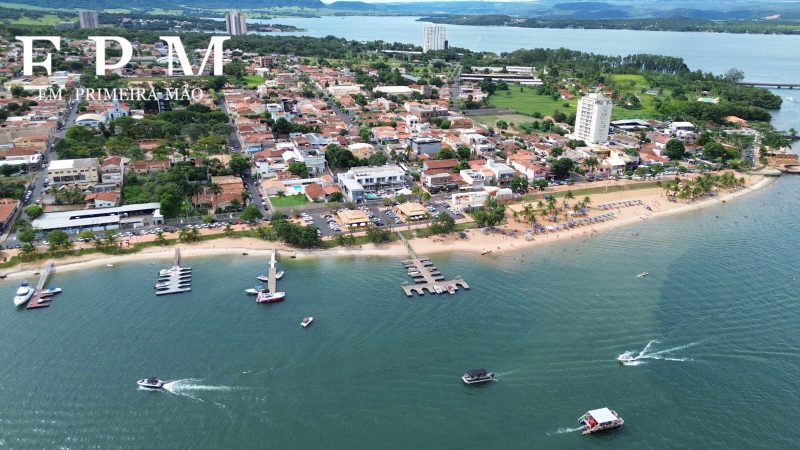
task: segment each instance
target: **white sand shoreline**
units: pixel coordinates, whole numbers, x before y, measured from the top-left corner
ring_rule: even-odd
[[[398,242],[377,246],[371,244],[350,248],[338,248],[322,250],[306,250],[291,248],[279,243],[249,238],[224,238],[189,244],[180,244],[181,254],[184,259],[222,255],[267,258],[274,247],[282,257],[308,258],[313,257],[402,257],[408,254],[402,243]],[[417,253],[426,255],[456,251],[481,254],[490,251],[494,253],[531,249],[538,245],[572,238],[589,234],[589,228],[577,228],[540,236],[534,240],[514,239],[499,235],[482,236],[475,230],[470,230],[471,239],[463,240],[452,237],[415,239],[410,241]],[[56,273],[141,261],[158,261],[158,268],[167,267],[174,253],[175,246],[149,247],[137,253],[124,255],[94,254],[24,263],[2,272],[2,276],[8,278],[19,278],[32,277],[49,261],[55,262]],[[653,212],[646,217],[633,213],[592,227],[592,235],[646,220],[691,212],[730,201],[771,185],[777,178],[764,177],[751,186],[716,197],[707,198],[697,202],[670,207]],[[640,197],[645,193],[638,191],[625,191],[626,197]],[[115,270],[110,267],[106,270]]]

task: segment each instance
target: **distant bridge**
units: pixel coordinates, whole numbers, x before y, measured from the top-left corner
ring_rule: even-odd
[[[739,82],[740,85],[748,86],[761,87],[770,87],[780,89],[785,88],[789,89],[800,88],[800,83],[792,83],[770,82]]]

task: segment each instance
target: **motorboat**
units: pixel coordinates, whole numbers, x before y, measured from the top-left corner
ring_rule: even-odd
[[[263,285],[258,284],[250,288],[245,289],[245,293],[249,295],[256,295],[264,291],[265,291],[265,289]]]
[[[473,369],[465,373],[462,377],[463,382],[466,384],[476,384],[491,381],[494,379],[494,374],[483,369]]]
[[[190,268],[173,267],[169,269],[163,269],[159,271],[159,276],[169,276],[176,273],[185,274],[190,273],[192,269]]]
[[[448,285],[446,286],[448,293],[452,295],[456,293],[456,291],[455,286],[451,285]]]
[[[442,287],[439,285],[434,285],[434,290],[436,294],[441,294],[443,291]]]
[[[114,267],[114,264],[110,263],[109,264],[108,262],[107,267]]]
[[[313,321],[313,317],[309,316],[310,317],[305,317],[301,322],[301,326],[305,328],[306,327],[310,325]]]
[[[156,378],[152,377],[150,378],[137,380],[137,385],[143,388],[156,390],[164,388],[165,382]]]
[[[625,351],[625,352],[619,355],[616,359],[623,364],[628,364],[633,362],[636,361],[636,356],[634,356],[633,352],[629,351]]]
[[[161,289],[168,288],[170,285],[170,283],[166,281],[161,281],[157,283],[154,286],[155,289]]]
[[[265,292],[260,292],[256,298],[257,303],[266,303],[279,302],[284,300],[285,296],[285,292],[277,292],[273,293]]]
[[[618,413],[606,407],[589,411],[579,418],[578,422],[582,429],[582,434],[588,434],[620,427],[624,424],[624,420],[620,417]]]
[[[269,279],[268,275],[263,274],[259,274],[256,278],[258,281],[267,282],[269,281]]]
[[[55,288],[50,288],[42,290],[40,293],[40,297],[49,297],[62,292],[62,289],[57,287],[53,287]]]
[[[15,294],[14,301],[15,306],[21,306],[28,302],[34,293],[34,289],[31,287],[27,281],[22,281],[20,285]]]
[[[636,276],[639,277],[645,277],[649,275],[649,273],[647,272],[641,272],[641,273]]]
[[[276,280],[280,280],[283,276],[285,272],[281,270],[276,272]]]

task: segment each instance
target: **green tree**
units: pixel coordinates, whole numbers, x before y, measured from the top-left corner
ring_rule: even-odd
[[[672,139],[667,142],[666,147],[666,154],[670,160],[678,160],[682,159],[685,155],[685,147],[682,141],[676,139]]]
[[[93,232],[89,230],[82,230],[78,235],[79,238],[84,240],[87,241],[94,239],[95,236]]]
[[[472,213],[473,218],[479,227],[493,227],[503,221],[505,216],[505,206],[499,204],[495,198],[489,198],[486,202],[483,208]]]
[[[251,204],[246,206],[240,216],[240,219],[243,221],[248,222],[256,220],[261,219],[263,216],[260,209],[254,204]]]
[[[29,226],[17,233],[17,239],[22,242],[27,243],[31,243],[36,237],[36,231]]]
[[[43,210],[41,206],[37,204],[32,204],[24,208],[24,211],[26,215],[32,219],[35,219],[39,217],[43,214]]]
[[[454,231],[456,223],[452,216],[451,216],[446,212],[440,212],[434,219],[432,223],[429,228],[432,234],[440,234],[444,235]]]
[[[250,161],[246,158],[241,155],[234,153],[231,157],[229,164],[230,169],[235,173],[241,175],[246,171],[250,169]]]
[[[568,176],[574,167],[574,162],[571,158],[562,157],[552,164],[552,170],[554,175],[558,178],[564,178]]]
[[[523,193],[527,192],[529,186],[527,178],[519,176],[515,176],[510,179],[509,183],[509,187],[512,191],[516,192]]]
[[[367,238],[371,243],[378,244],[389,241],[390,237],[390,233],[386,230],[374,226],[370,226],[367,231]]]
[[[342,193],[340,192],[334,192],[330,194],[329,198],[329,202],[339,202],[343,201],[344,198]]]
[[[538,189],[542,191],[546,188],[547,188],[549,184],[547,180],[542,178],[543,179],[537,179],[533,182],[533,186]]]
[[[164,190],[160,197],[160,213],[166,218],[172,218],[177,217],[180,211],[183,200],[179,194],[173,190]]]
[[[53,253],[59,250],[67,250],[72,247],[72,243],[68,234],[61,230],[55,230],[48,233],[46,237],[47,241],[49,241],[49,249],[51,253]]]
[[[289,164],[288,169],[289,172],[303,179],[308,178],[309,174],[308,168],[304,162],[293,162]]]
[[[451,159],[455,158],[456,155],[454,151],[448,147],[444,147],[439,150],[436,155],[436,159],[440,160]]]

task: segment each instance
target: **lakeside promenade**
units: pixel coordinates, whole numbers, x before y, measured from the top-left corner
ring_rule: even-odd
[[[484,233],[479,229],[465,230],[466,239],[459,238],[457,234],[412,239],[414,247],[419,254],[428,255],[446,252],[458,252],[476,255],[531,249],[537,246],[575,238],[587,239],[619,227],[672,215],[685,213],[718,205],[771,185],[777,178],[754,175],[748,177],[744,188],[691,202],[668,202],[661,187],[627,190],[604,194],[592,194],[593,205],[635,200],[640,200],[643,206],[614,209],[615,219],[582,227],[572,228],[561,231],[538,234],[531,239],[523,236],[530,225],[510,219],[507,224],[496,227],[495,232]],[[397,257],[407,256],[407,248],[399,241],[377,245],[373,244],[327,249],[299,249],[280,243],[252,238],[226,237],[192,243],[180,243],[182,255],[186,257],[248,254],[255,256],[269,257],[273,249],[298,258],[309,257],[374,256]],[[83,269],[130,261],[148,261],[171,258],[174,252],[174,246],[152,246],[134,254],[110,255],[98,253],[22,263],[1,271],[2,275],[12,278],[31,276],[49,261],[56,261],[60,272]],[[154,236],[139,236],[132,242],[144,242],[153,240]],[[238,225],[233,229],[242,230],[247,229],[248,225]],[[202,234],[212,234],[212,230],[204,230]],[[543,225],[548,225],[548,220],[542,220]]]

